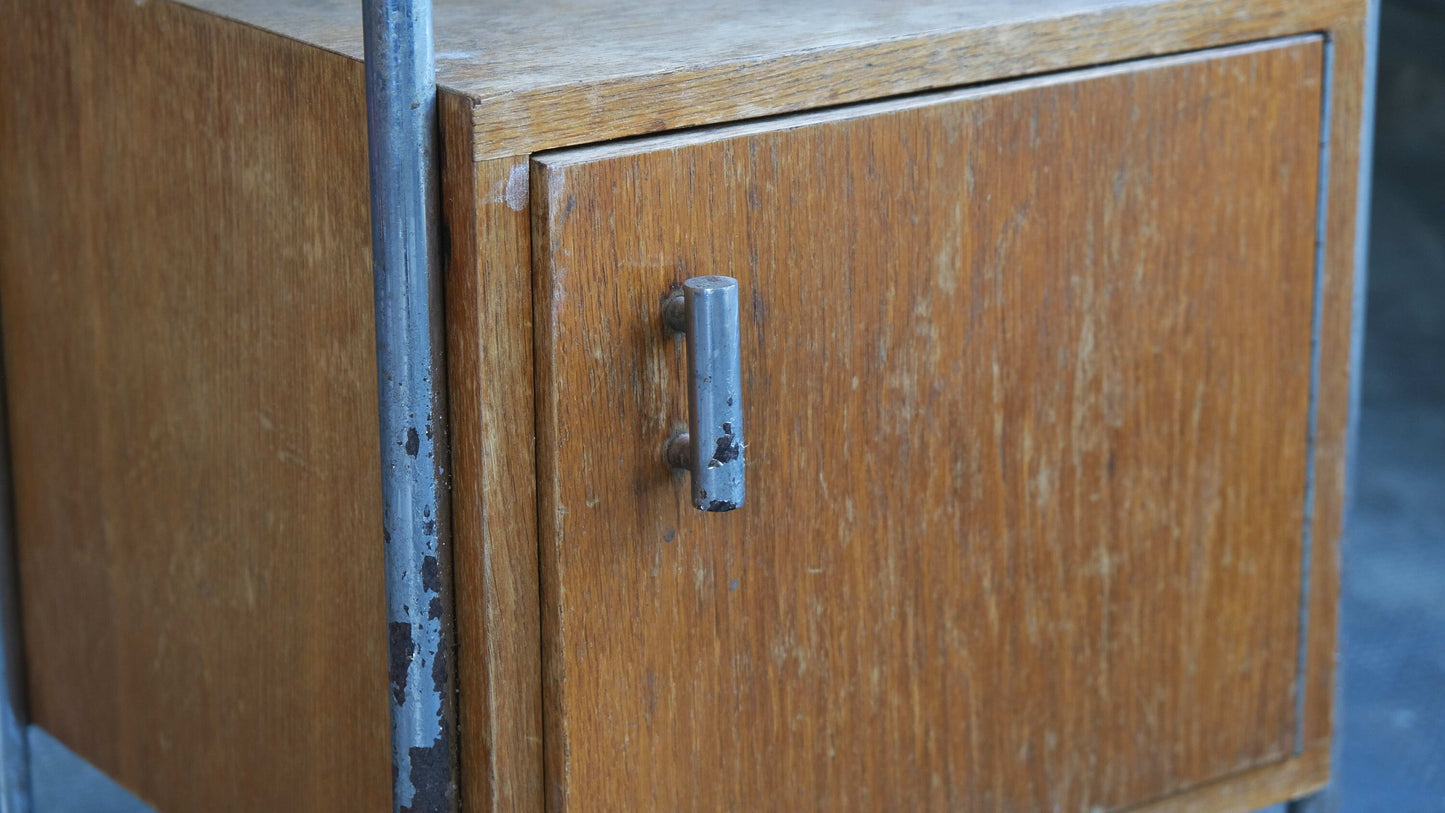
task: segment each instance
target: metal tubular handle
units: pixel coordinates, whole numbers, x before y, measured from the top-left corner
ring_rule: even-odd
[[[706,512],[727,512],[745,504],[745,474],[743,412],[739,334],[738,281],[727,276],[705,276],[689,279],[664,302],[663,319],[667,328],[686,335],[689,397],[689,432],[676,434],[666,445],[665,458],[671,467],[690,471],[694,507]]]

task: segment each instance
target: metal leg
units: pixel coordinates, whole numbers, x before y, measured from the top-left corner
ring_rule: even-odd
[[[452,811],[458,809],[450,524],[446,382],[441,275],[437,235],[439,192],[437,160],[437,114],[431,5],[430,0],[363,0],[372,221],[391,707],[394,811]]]
[[[5,407],[3,389],[0,387],[0,813],[27,813],[31,810],[29,752],[26,731],[28,721],[22,639],[19,620],[18,577],[15,566],[13,539],[13,512],[8,435],[8,413]],[[0,364],[0,382],[3,382],[3,364]]]
[[[1289,802],[1286,806],[1286,813],[1336,813],[1339,809],[1338,797],[1332,785],[1315,793]]]

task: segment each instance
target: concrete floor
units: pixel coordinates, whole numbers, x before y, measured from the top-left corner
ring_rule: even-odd
[[[1340,745],[1335,777],[1342,811],[1445,811],[1445,0],[1386,2],[1382,17],[1375,170],[1362,407],[1355,464],[1353,505],[1345,543],[1342,619]]]

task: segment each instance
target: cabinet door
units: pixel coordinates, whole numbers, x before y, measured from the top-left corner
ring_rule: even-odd
[[[585,809],[1072,810],[1133,804],[1292,755],[1296,733],[1323,46],[1311,37],[1128,64],[727,127],[538,155],[533,174],[547,779],[551,806]],[[684,344],[661,327],[660,302],[681,279],[713,273],[740,280],[748,504],[726,515],[694,511],[686,478],[665,468],[660,450],[687,410]]]

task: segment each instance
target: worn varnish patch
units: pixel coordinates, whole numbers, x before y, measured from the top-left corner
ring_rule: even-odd
[[[782,8],[767,0],[636,0],[623,4],[594,0],[493,0],[481,14],[473,0],[437,0],[435,6],[438,82],[444,89],[472,100],[475,156],[480,160],[623,137],[872,100],[890,96],[1334,28],[1363,14],[1364,0],[969,0],[910,0],[881,14],[875,0],[794,0]],[[364,51],[361,18],[351,4],[327,0],[184,0],[189,4],[360,59]]]

